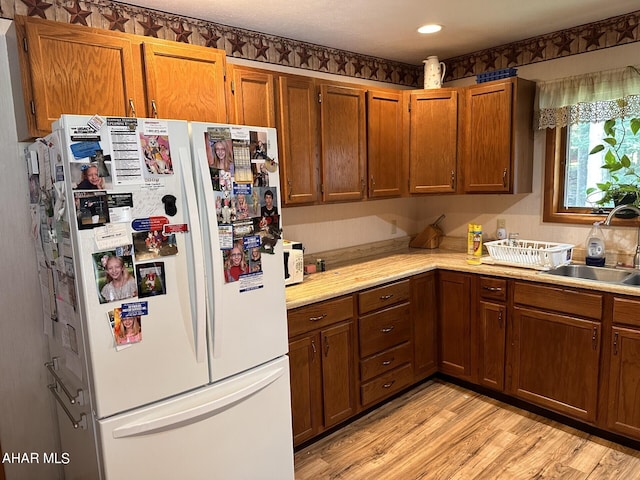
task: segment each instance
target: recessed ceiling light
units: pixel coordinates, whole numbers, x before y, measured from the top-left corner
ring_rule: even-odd
[[[424,34],[435,33],[441,30],[443,26],[436,24],[427,24],[429,25],[424,25],[419,28],[418,27],[418,32]]]

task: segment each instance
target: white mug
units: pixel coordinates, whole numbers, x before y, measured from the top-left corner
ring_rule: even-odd
[[[440,88],[444,79],[446,72],[446,67],[444,63],[439,61],[438,56],[430,56],[425,60],[423,61],[424,65],[424,89]]]

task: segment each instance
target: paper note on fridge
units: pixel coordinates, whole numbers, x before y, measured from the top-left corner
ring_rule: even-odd
[[[132,243],[129,237],[127,226],[126,224],[109,224],[102,227],[98,227],[94,229],[94,239],[99,250],[111,249],[118,246],[130,244]]]

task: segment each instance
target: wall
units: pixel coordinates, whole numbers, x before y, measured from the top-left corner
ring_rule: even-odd
[[[481,223],[488,236],[495,236],[497,218],[506,218],[507,230],[520,233],[520,238],[546,241],[571,243],[583,246],[589,227],[564,224],[542,223],[543,201],[542,197],[544,168],[544,131],[536,131],[534,138],[534,168],[533,193],[516,195],[444,195],[392,200],[379,200],[350,204],[285,208],[283,212],[284,233],[286,238],[304,242],[309,253],[335,249],[417,233],[443,213],[447,215],[440,225],[446,235],[465,236],[467,223]],[[622,67],[635,62],[640,56],[640,43],[635,43],[519,67],[517,72],[520,77],[538,81],[542,81],[596,71]],[[636,244],[636,229],[631,227],[615,227],[605,231],[607,249],[634,253]],[[475,83],[474,77],[449,84],[455,86]],[[392,234],[394,219],[397,224],[397,234]],[[606,261],[615,261],[616,256],[609,254]]]
[[[13,63],[17,54],[14,30],[10,21],[0,19],[0,149],[3,167],[0,177],[0,238],[3,278],[0,289],[0,387],[0,440],[4,453],[39,453],[40,462],[31,464],[4,463],[7,480],[61,479],[59,466],[42,463],[43,453],[59,452],[52,399],[46,387],[48,379],[44,365],[48,350],[43,332],[42,312],[36,264],[30,236],[29,196],[24,165],[18,151],[16,123],[12,94],[16,93],[10,77],[10,56]],[[22,102],[18,104],[20,117],[22,110]]]

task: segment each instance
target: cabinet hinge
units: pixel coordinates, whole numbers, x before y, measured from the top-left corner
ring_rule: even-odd
[[[235,82],[233,79],[231,82],[231,93],[234,94],[235,94]]]
[[[26,52],[28,52],[28,44],[27,39],[25,36],[23,39],[23,50]]]
[[[409,114],[411,111],[411,104],[410,101],[407,105],[408,109]]]
[[[33,100],[31,101],[30,102],[30,107],[32,115],[34,115],[35,117],[36,113],[35,104]]]
[[[318,103],[322,103],[322,94],[320,93],[318,93]]]
[[[226,81],[226,66],[223,66],[223,80]]]
[[[320,191],[322,195],[324,192],[324,186],[322,183],[320,186]]]

